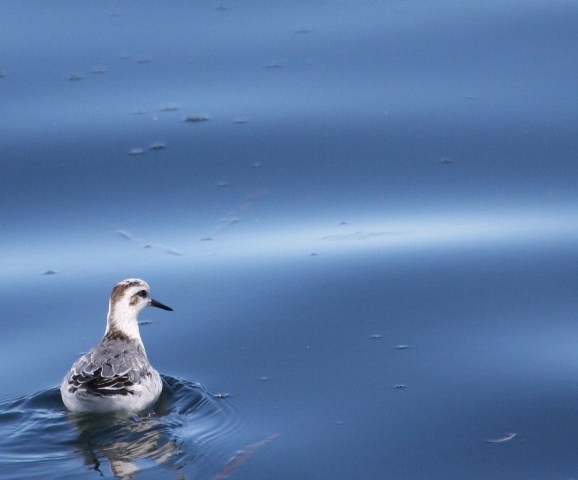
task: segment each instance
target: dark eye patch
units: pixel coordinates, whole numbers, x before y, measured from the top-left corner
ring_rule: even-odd
[[[143,298],[147,298],[148,294],[146,290],[142,290],[138,292],[137,295]]]

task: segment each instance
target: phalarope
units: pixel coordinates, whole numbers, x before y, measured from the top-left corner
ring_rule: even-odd
[[[172,312],[171,308],[151,298],[149,285],[141,279],[127,279],[117,284],[113,289],[110,298],[106,330],[101,342],[77,360],[63,380],[60,389],[64,404],[72,412],[139,412],[152,405],[159,397],[162,390],[162,381],[158,372],[150,365],[140,335],[137,316],[147,306],[153,306]]]

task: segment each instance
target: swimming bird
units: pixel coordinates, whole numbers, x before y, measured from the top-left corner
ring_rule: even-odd
[[[138,315],[146,306],[153,306],[172,312],[171,308],[151,298],[149,285],[141,279],[127,279],[117,284],[113,289],[110,297],[105,334],[100,342],[75,362],[63,380],[60,389],[63,402],[67,409],[73,412],[139,412],[154,404],[158,399],[162,390],[162,381],[159,374],[149,363],[140,334],[138,323]]]

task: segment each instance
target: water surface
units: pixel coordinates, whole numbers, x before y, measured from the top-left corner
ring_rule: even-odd
[[[0,478],[262,478],[371,478],[568,479],[577,477],[575,420],[577,361],[576,349],[578,202],[576,55],[578,7],[567,1],[490,2],[320,1],[302,2],[173,2],[170,7],[149,2],[6,2],[0,24],[0,99],[1,130],[0,221],[0,326]],[[55,389],[74,359],[98,341],[104,331],[108,295],[113,285],[127,277],[142,277],[151,284],[153,296],[176,310],[169,316],[146,310],[141,331],[151,361],[167,381],[166,408],[121,421],[76,422],[66,413]]]

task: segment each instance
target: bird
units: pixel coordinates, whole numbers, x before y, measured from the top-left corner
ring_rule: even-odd
[[[163,384],[160,375],[150,364],[140,334],[138,322],[138,315],[145,307],[150,306],[169,311],[173,309],[151,298],[149,284],[141,279],[131,278],[119,282],[112,290],[109,302],[106,330],[100,342],[76,361],[63,379],[60,388],[63,403],[69,411],[77,413],[138,413],[152,406],[160,396]]]

